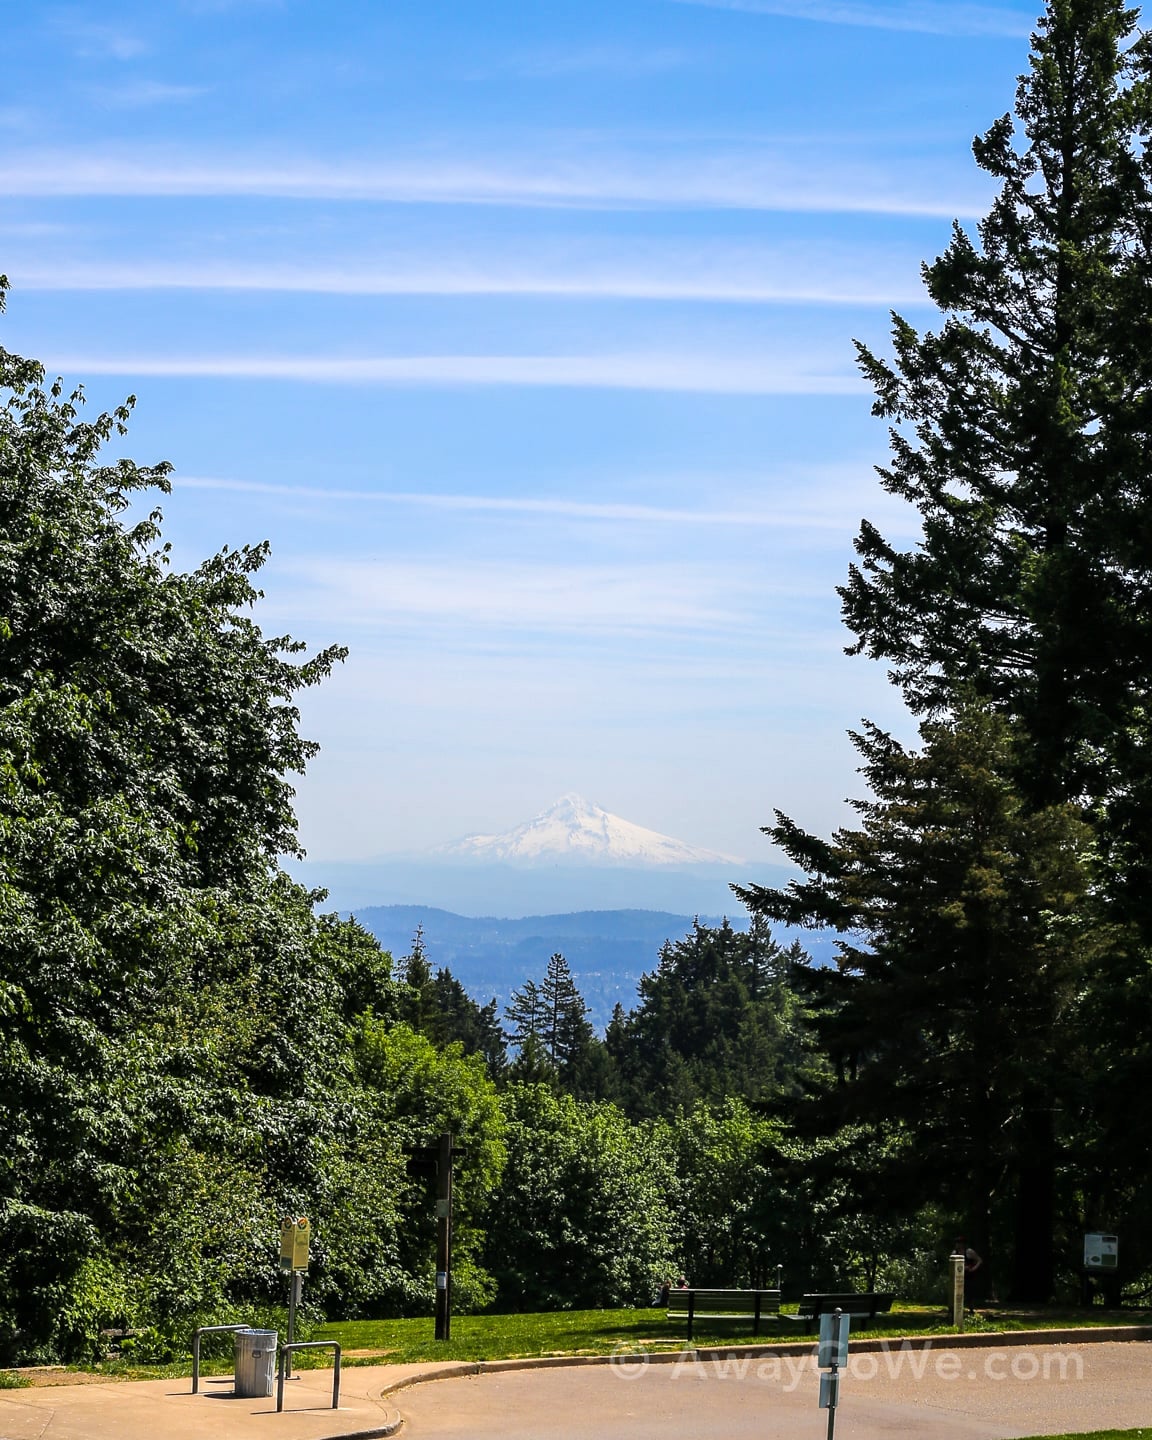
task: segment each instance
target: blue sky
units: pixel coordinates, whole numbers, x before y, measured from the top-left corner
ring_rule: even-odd
[[[758,830],[776,805],[826,830],[859,787],[845,730],[863,715],[908,728],[879,668],[844,657],[836,595],[862,515],[907,538],[914,522],[880,492],[873,472],[887,441],[853,368],[852,336],[883,346],[890,307],[926,325],[917,267],[987,203],[988,187],[969,156],[971,136],[1010,107],[1036,6],[861,0],[519,0],[327,0],[167,0],[167,4],[23,5],[6,17],[10,65],[0,113],[0,264],[14,287],[1,342],[86,385],[93,406],[139,396],[128,451],[176,465],[165,528],[184,564],[223,544],[270,539],[265,628],[352,647],[341,673],[304,703],[305,728],[324,748],[298,792],[303,839],[313,859],[363,858],[513,825],[573,789],[637,822],[735,855],[770,858]]]

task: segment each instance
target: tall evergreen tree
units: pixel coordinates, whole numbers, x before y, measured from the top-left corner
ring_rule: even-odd
[[[523,1050],[530,1045],[534,1067],[542,1057],[554,1071],[570,1069],[584,1054],[593,1042],[593,1030],[587,1019],[587,1007],[576,985],[565,957],[557,951],[550,958],[542,981],[528,980],[520,989],[513,991],[505,1016],[509,1027],[506,1032],[507,1042]]]
[[[544,1025],[545,1005],[540,986],[530,978],[521,988],[513,991],[508,1005],[505,1009],[506,1029],[505,1034],[507,1043],[522,1049],[530,1039],[539,1040]]]
[[[411,949],[403,962],[403,977],[405,984],[415,991],[422,992],[432,980],[432,971],[427,955],[422,924],[418,925],[413,937]]]
[[[403,960],[404,985],[400,988],[397,1009],[400,1018],[440,1047],[459,1042],[466,1055],[479,1054],[484,1058],[490,1074],[494,1076],[503,1068],[506,1056],[505,1036],[498,1019],[495,998],[483,1007],[472,999],[461,982],[444,966],[434,972],[428,958],[422,926],[417,926],[409,954]]]
[[[460,1043],[466,1055],[479,1054],[484,1059],[490,1075],[495,1076],[504,1066],[506,1055],[506,1043],[497,1013],[497,1001],[493,999],[482,1006],[469,995],[461,982],[446,967],[440,967],[428,986],[425,1033],[441,1048],[456,1042]]]
[[[738,931],[727,920],[715,927],[696,922],[688,935],[663,947],[656,969],[640,979],[640,1003],[630,1015],[615,1012],[606,1037],[607,1050],[619,1071],[621,1095],[628,1108],[641,1115],[670,1114],[678,1108],[691,1109],[699,1100],[718,1103],[732,1096],[765,1104],[795,1095],[809,1060],[805,1047],[806,1026],[802,1008],[788,981],[789,970],[803,958],[798,946],[777,946],[765,921],[756,919],[748,931]]]
[[[1152,206],[1152,47],[1121,0],[1049,0],[1017,93],[1018,128],[1007,114],[973,144],[976,161],[998,184],[997,198],[973,235],[957,225],[945,254],[923,270],[928,293],[945,317],[939,332],[922,334],[894,316],[891,361],[860,346],[862,368],[876,389],[875,415],[891,420],[892,461],[879,472],[885,488],[917,509],[923,534],[914,548],[902,551],[865,520],[856,543],[859,558],[840,594],[857,651],[886,661],[914,713],[944,717],[974,696],[1008,719],[1019,735],[1010,757],[1022,804],[1039,814],[1065,803],[1085,804],[1096,823],[1114,919],[1138,921],[1146,945],[1152,938],[1152,556]],[[1016,1131],[1019,1233],[1015,1287],[1020,1296],[1047,1297],[1052,1284],[1051,1216],[1057,1154],[1051,1094]],[[1152,1080],[1152,1056],[1141,1037],[1149,1010],[1149,972],[1141,947],[1117,946],[1093,983],[1127,996],[1115,1048],[1144,1056],[1122,1072]],[[1110,1066],[1096,1072],[1099,1104],[1107,1105]]]
[[[550,957],[540,989],[544,1012],[541,1036],[553,1065],[562,1067],[575,1063],[593,1040],[593,1030],[587,1019],[588,1009],[573,978],[567,961],[561,953],[556,952]]]
[[[822,1099],[828,1128],[882,1120],[893,1135],[882,1178],[887,1203],[907,1216],[929,1201],[951,1210],[983,1255],[992,1248],[994,1198],[1006,1183],[1018,1186],[1033,1162],[1036,1130],[1055,1138],[1054,1113],[1078,1111],[1083,983],[1093,954],[1109,937],[1089,918],[1094,836],[1073,805],[1031,808],[1015,789],[1013,735],[1003,718],[973,707],[953,721],[923,725],[921,751],[910,751],[871,726],[855,738],[872,798],[855,803],[862,827],[837,831],[830,843],[804,834],[782,816],[770,835],[810,877],[777,891],[744,891],[751,904],[785,922],[839,930],[839,967],[812,972],[812,984],[823,1000],[817,1025],[838,1077]],[[1024,1217],[1037,1234],[1051,1236],[1055,1218],[1046,1192]],[[1016,1250],[1027,1252],[1026,1237],[1016,1236]]]
[[[1021,725],[1028,742],[1020,756],[1025,793],[1044,803],[1128,786],[1135,757],[1127,731],[1148,706],[1152,616],[1144,601],[1152,576],[1152,406],[1148,392],[1152,361],[1146,317],[1152,304],[1152,200],[1140,153],[1152,121],[1147,44],[1128,45],[1136,15],[1117,0],[1052,0],[1035,36],[1030,70],[1020,81],[1016,107],[1024,136],[1006,115],[974,144],[976,162],[999,182],[999,193],[975,240],[957,224],[946,253],[923,270],[929,296],[947,316],[940,332],[921,335],[896,316],[891,363],[860,346],[863,369],[876,388],[875,414],[892,420],[892,463],[879,473],[884,487],[919,510],[924,535],[913,550],[899,551],[866,521],[856,542],[860,560],[842,591],[845,619],[858,638],[854,649],[888,661],[914,712],[933,714],[952,708],[959,690],[986,699]]]

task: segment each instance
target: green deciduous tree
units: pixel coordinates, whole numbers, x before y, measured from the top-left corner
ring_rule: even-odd
[[[124,430],[129,407],[86,421],[79,396],[45,383],[42,367],[0,351],[0,1133],[0,1350],[6,1358],[90,1354],[101,1328],[124,1323],[151,1330],[160,1350],[198,1316],[229,1317],[279,1295],[275,1242],[280,1214],[305,1208],[318,1224],[314,1295],[331,1294],[355,1231],[373,1224],[356,1200],[365,1190],[342,1183],[345,1146],[357,1129],[359,1096],[350,1082],[348,1027],[356,1014],[390,1015],[396,1003],[388,959],[358,925],[313,915],[315,899],[276,869],[276,856],[297,850],[291,781],[315,749],[298,735],[295,695],[324,676],[342,652],[333,648],[307,661],[295,641],[264,636],[252,615],[265,547],[223,552],[189,573],[172,568],[156,514],[129,518],[140,492],[167,489],[166,467],[102,461],[102,448]]]
[[[668,1119],[658,1127],[667,1144],[674,1169],[674,1234],[678,1270],[695,1284],[727,1287],[775,1285],[778,1265],[783,1267],[797,1258],[786,1231],[795,1218],[787,1190],[786,1169],[780,1150],[781,1123],[755,1115],[735,1096],[713,1109],[701,1103]]]
[[[646,1304],[673,1261],[669,1170],[664,1149],[650,1131],[633,1126],[613,1105],[582,1103],[543,1084],[511,1084],[502,1096],[507,1160],[500,1187],[494,1196],[484,1261],[498,1281],[502,1306],[537,1309]]]
[[[435,1210],[427,1181],[406,1177],[405,1150],[432,1145],[439,1134],[450,1130],[466,1153],[455,1167],[453,1240],[454,1304],[462,1310],[483,1307],[495,1297],[494,1282],[482,1263],[486,1217],[505,1162],[504,1121],[495,1089],[480,1055],[466,1055],[458,1042],[440,1048],[408,1026],[366,1019],[355,1041],[356,1075],[368,1092],[358,1109],[357,1171],[371,1187],[388,1189],[396,1218],[387,1249],[392,1263],[373,1292],[365,1283],[365,1274],[380,1270],[379,1264],[345,1271],[338,1304],[345,1314],[417,1313],[431,1309],[435,1280]],[[491,1218],[499,1224],[499,1210]]]

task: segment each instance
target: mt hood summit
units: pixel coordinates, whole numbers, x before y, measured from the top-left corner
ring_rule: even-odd
[[[696,847],[622,819],[575,794],[567,794],[530,821],[500,835],[474,835],[436,849],[437,856],[534,866],[567,863],[652,867],[694,866],[742,863],[736,857]]]

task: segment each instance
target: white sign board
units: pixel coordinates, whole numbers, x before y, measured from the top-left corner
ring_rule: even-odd
[[[1116,1270],[1118,1266],[1118,1238],[1115,1234],[1095,1233],[1087,1233],[1084,1237],[1084,1269],[1089,1270]]]

